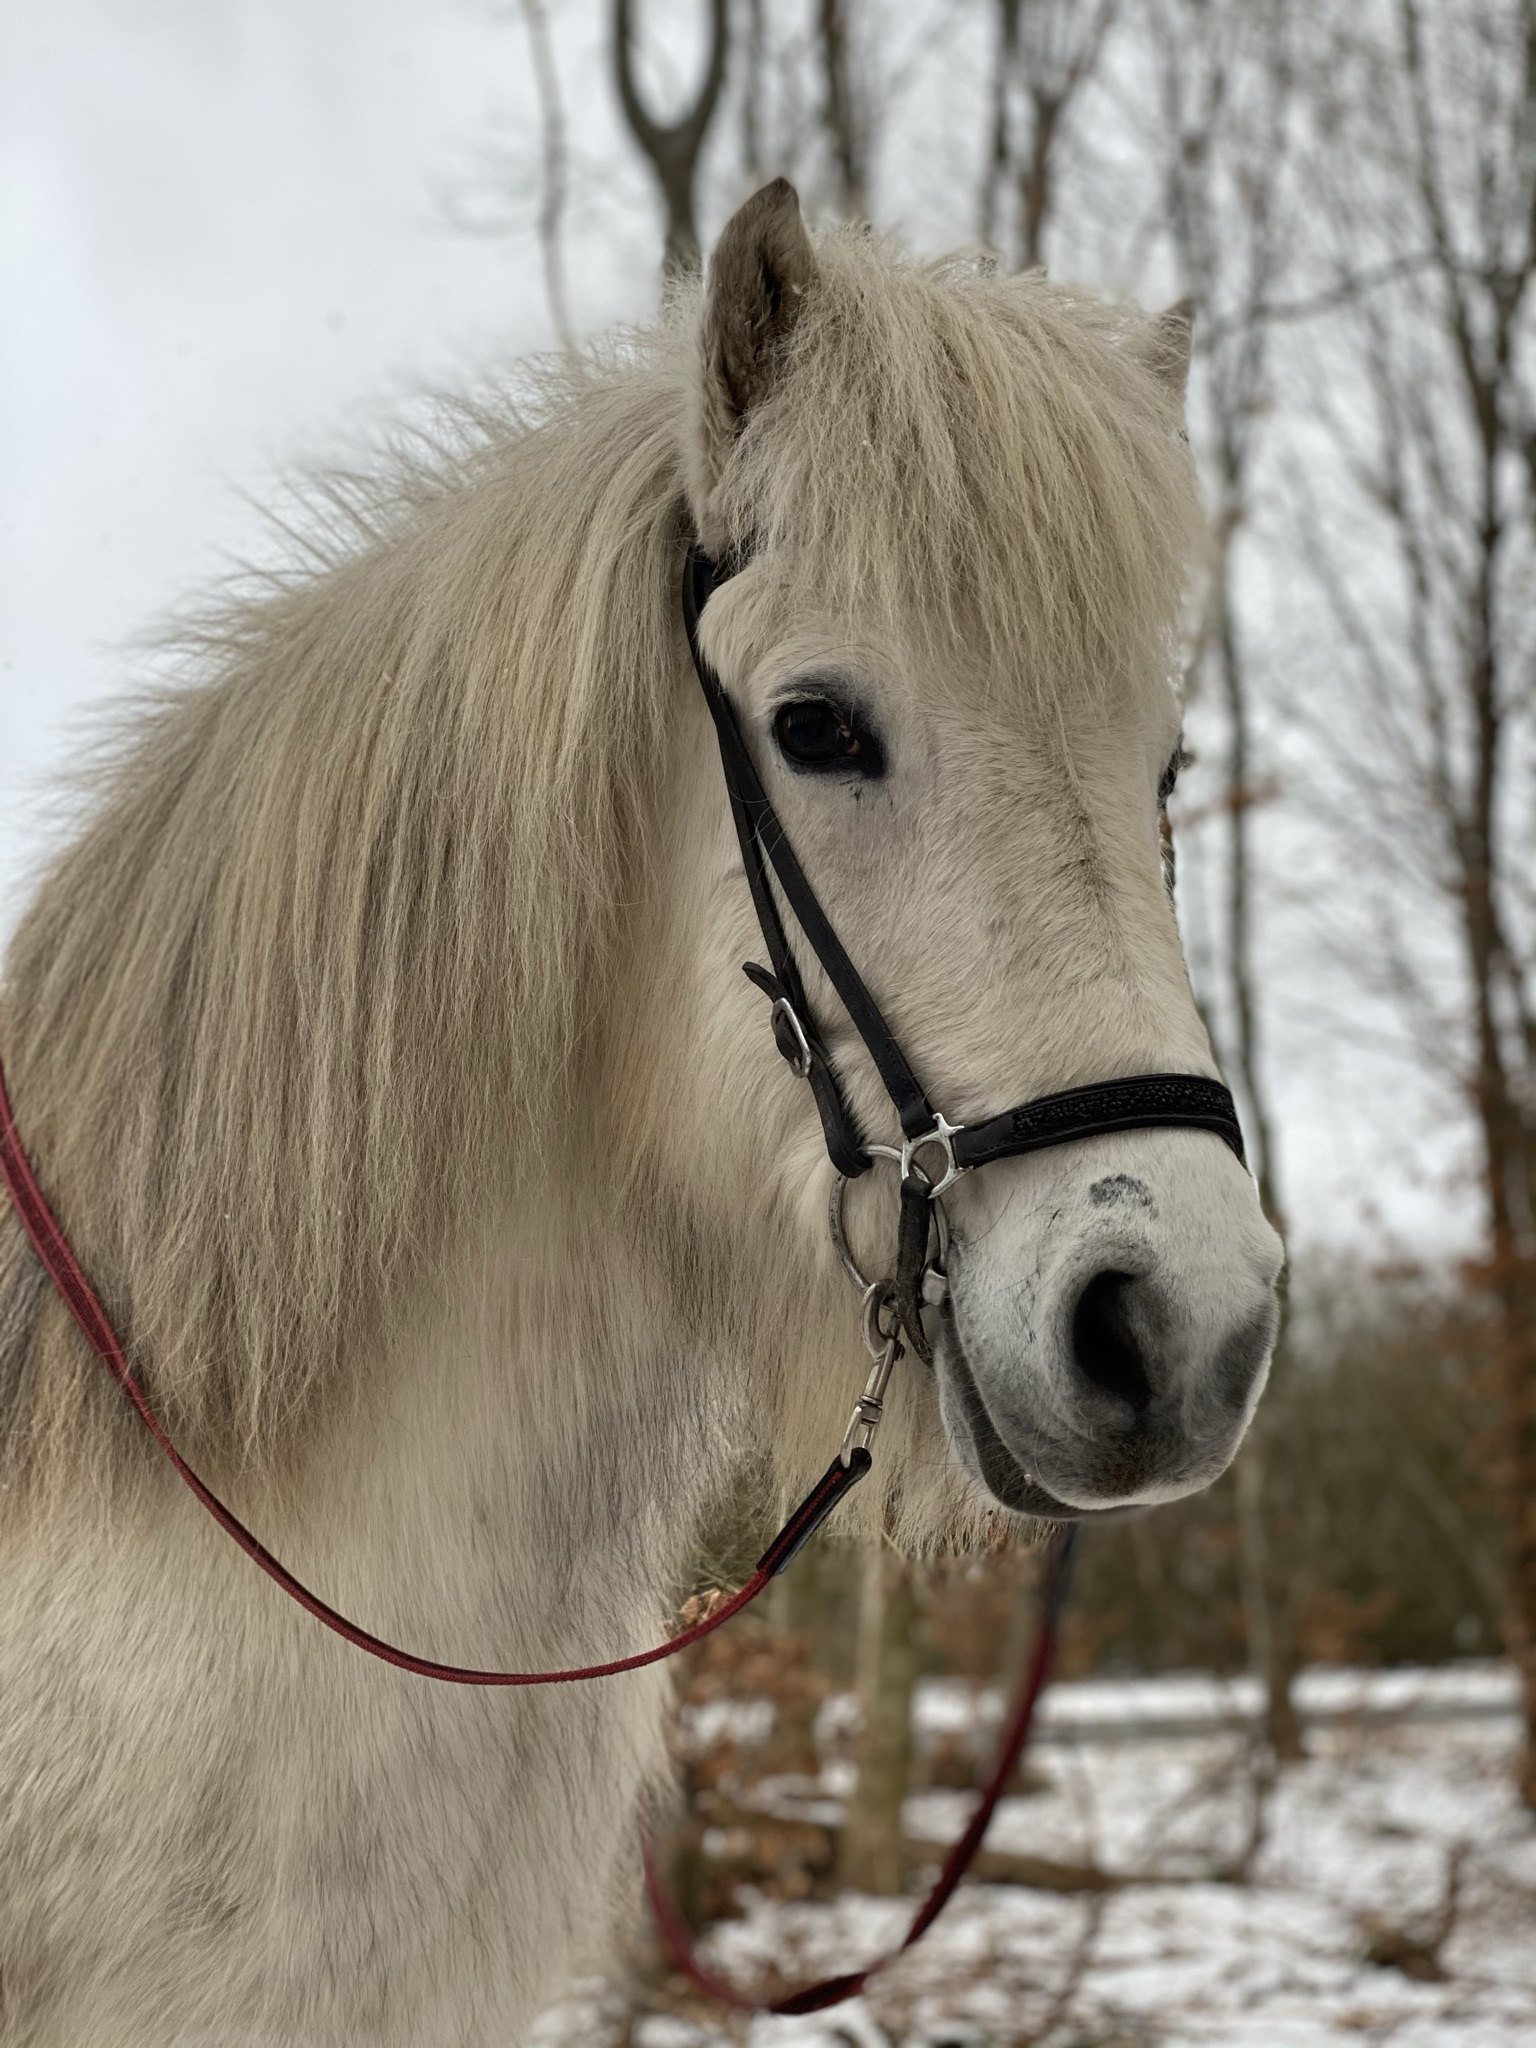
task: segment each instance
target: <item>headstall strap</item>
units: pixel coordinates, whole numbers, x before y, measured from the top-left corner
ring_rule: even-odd
[[[744,971],[773,1001],[771,1018],[777,1048],[813,1089],[832,1164],[845,1180],[868,1170],[875,1156],[899,1157],[901,1169],[897,1270],[886,1286],[903,1339],[927,1363],[932,1356],[922,1323],[925,1281],[931,1273],[929,1213],[956,1178],[982,1165],[1082,1139],[1135,1128],[1192,1128],[1212,1132],[1244,1162],[1243,1140],[1233,1098],[1222,1083],[1208,1076],[1164,1073],[1121,1077],[1026,1101],[976,1126],[955,1126],[935,1110],[831,923],[796,856],[759,775],[728,695],[699,641],[700,618],[712,592],[745,564],[741,550],[722,568],[694,540],[688,548],[682,583],[682,610],[691,658],[716,734],[750,892],[773,969],[748,964]],[[903,1138],[901,1151],[863,1142],[812,1014],[775,892],[775,884],[862,1039],[895,1107]]]

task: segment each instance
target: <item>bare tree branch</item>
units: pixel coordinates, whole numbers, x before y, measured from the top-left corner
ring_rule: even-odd
[[[1339,630],[1358,731],[1393,737],[1399,759],[1412,763],[1416,812],[1388,780],[1350,763],[1339,770],[1413,874],[1427,842],[1439,848],[1429,882],[1459,959],[1457,1028],[1441,1041],[1477,1119],[1488,1225],[1488,1285],[1498,1305],[1502,1428],[1498,1490],[1506,1539],[1505,1605],[1509,1645],[1525,1676],[1527,1737],[1523,1792],[1536,1805],[1536,1154],[1536,1107],[1531,1104],[1533,935],[1523,884],[1533,858],[1530,591],[1536,548],[1530,452],[1532,337],[1516,333],[1536,269],[1536,9],[1530,0],[1396,0],[1385,34],[1372,27],[1374,93],[1342,108],[1341,146],[1320,160],[1321,201],[1343,240],[1342,278],[1356,280],[1354,322],[1370,411],[1369,446],[1348,453],[1340,474],[1403,573],[1402,613],[1346,587],[1326,515],[1305,553]],[[1378,291],[1383,233],[1419,249],[1414,293]],[[1374,948],[1407,1002],[1420,1002],[1429,978],[1386,931]]]
[[[655,120],[642,101],[634,66],[635,0],[614,0],[612,41],[616,80],[621,107],[631,134],[652,167],[667,212],[663,270],[668,275],[701,267],[701,252],[695,212],[695,183],[699,157],[724,84],[729,40],[727,0],[709,0],[710,43],[705,73],[692,104],[672,123]]]
[[[819,0],[818,21],[824,85],[823,117],[838,174],[840,209],[846,218],[861,217],[866,213],[865,137],[855,98],[849,47],[848,0]]]
[[[991,91],[991,138],[980,195],[980,229],[982,241],[994,247],[1001,241],[1000,204],[1005,189],[1011,181],[1014,225],[1012,268],[1031,269],[1043,260],[1044,237],[1052,206],[1054,173],[1061,131],[1072,102],[1096,64],[1119,0],[997,0],[997,40]]]
[[[529,43],[539,103],[542,137],[542,171],[538,228],[546,294],[561,347],[569,352],[575,345],[565,285],[562,231],[567,185],[567,157],[563,106],[544,0],[519,0]]]

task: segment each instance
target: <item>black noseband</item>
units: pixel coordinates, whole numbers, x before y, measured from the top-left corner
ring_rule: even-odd
[[[851,1179],[873,1164],[815,1023],[774,892],[774,880],[868,1049],[898,1115],[905,1142],[902,1149],[904,1237],[913,1238],[919,1213],[926,1247],[928,1202],[960,1172],[998,1160],[1093,1136],[1141,1128],[1196,1128],[1218,1135],[1243,1162],[1243,1142],[1233,1097],[1223,1084],[1206,1076],[1162,1073],[1124,1077],[1036,1098],[979,1124],[957,1127],[936,1113],[811,887],[761,781],[728,697],[699,644],[698,621],[711,592],[728,577],[696,543],[690,544],[682,585],[683,618],[694,666],[715,726],[746,877],[771,961],[771,970],[749,964],[744,971],[771,999],[774,1037],[780,1052],[812,1088],[831,1160],[839,1173]],[[902,1321],[923,1350],[915,1298],[905,1303]],[[913,1263],[904,1247],[903,1267]]]

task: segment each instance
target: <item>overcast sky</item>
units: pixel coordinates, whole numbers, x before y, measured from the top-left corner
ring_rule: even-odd
[[[0,912],[0,931],[16,919],[30,867],[68,822],[50,790],[90,730],[90,713],[144,670],[130,643],[234,560],[267,549],[260,513],[285,471],[356,444],[424,385],[462,384],[553,338],[532,231],[538,137],[526,43],[513,0],[9,0],[0,29]],[[1443,1251],[1466,1238],[1474,1210],[1446,1184],[1462,1140],[1424,1090],[1324,1024],[1311,1032],[1293,1022],[1276,1058],[1291,1205],[1302,1237]],[[586,332],[653,305],[659,235],[653,198],[620,140],[608,79],[601,0],[553,5],[578,164],[569,267],[574,320]],[[945,123],[918,95],[900,132],[912,173],[886,179],[903,228],[922,246],[944,231],[935,192],[960,175],[971,134]],[[653,81],[686,69],[687,35],[653,36]],[[665,0],[652,19],[687,24],[686,0]],[[976,58],[963,39],[944,55],[947,74]],[[465,216],[503,221],[499,235],[466,232]],[[1287,986],[1292,1018],[1306,1014],[1308,990]],[[927,121],[933,147],[911,148]]]

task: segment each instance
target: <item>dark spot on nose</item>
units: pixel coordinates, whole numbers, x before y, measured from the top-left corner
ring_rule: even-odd
[[[1137,1283],[1133,1275],[1108,1269],[1094,1276],[1085,1287],[1073,1314],[1072,1341],[1075,1362],[1083,1377],[1099,1391],[1128,1404],[1139,1415],[1151,1404],[1152,1392],[1139,1338],[1130,1318],[1130,1296]]]
[[[1089,1199],[1095,1206],[1108,1207],[1127,1202],[1155,1214],[1155,1204],[1151,1193],[1141,1181],[1129,1175],[1118,1174],[1099,1179],[1089,1188]]]

